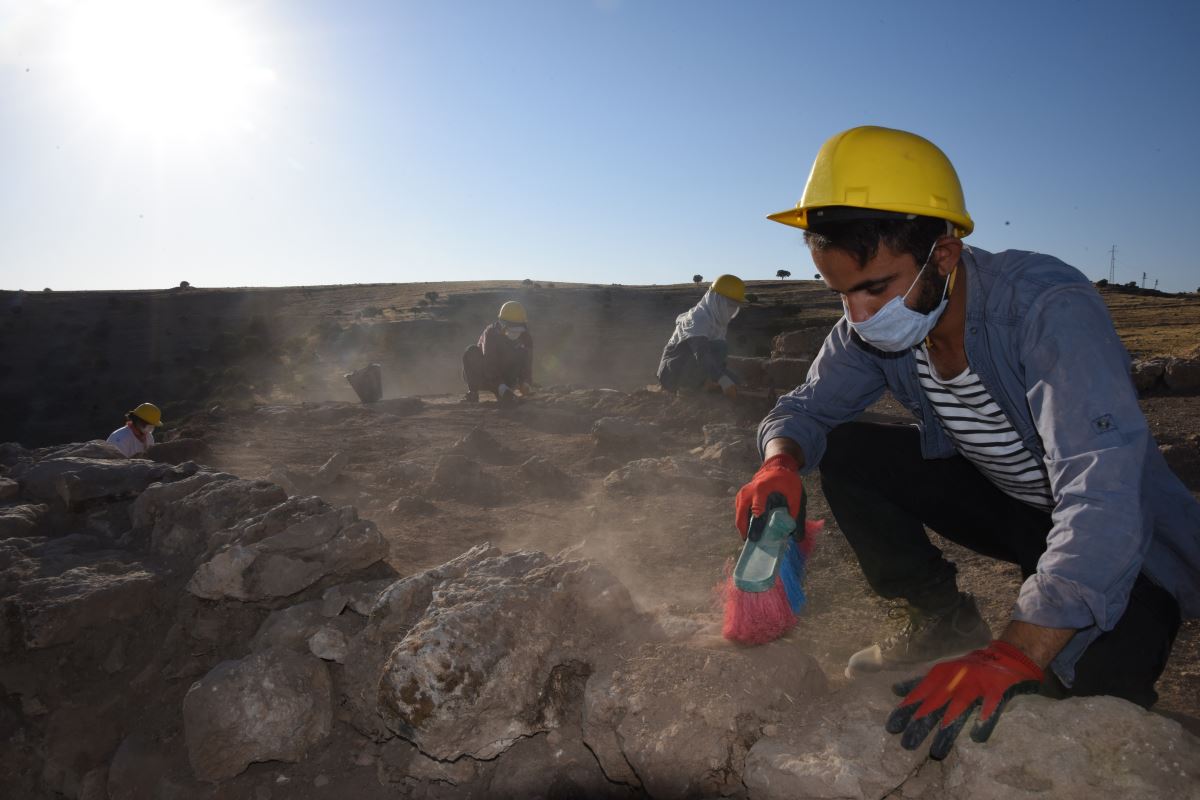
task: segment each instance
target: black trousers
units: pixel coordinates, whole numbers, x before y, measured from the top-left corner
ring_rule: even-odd
[[[832,430],[820,468],[823,489],[835,520],[855,552],[869,585],[882,597],[903,599],[918,607],[937,608],[958,591],[955,567],[928,538],[926,526],[945,538],[985,556],[1019,565],[1023,578],[1034,573],[1052,524],[1050,513],[1010,497],[995,486],[960,454],[948,459],[926,460],[921,456],[918,430],[914,426],[851,422]],[[1181,621],[1179,607],[1171,594],[1139,574],[1126,610],[1113,629],[1099,636],[1077,663],[1074,684],[1067,688],[1048,674],[1048,692],[1062,696],[1107,694],[1122,697],[1148,708],[1158,699],[1153,687],[1164,668]]]
[[[498,392],[500,384],[504,384],[514,389],[520,385],[520,365],[516,363],[508,363],[505,359],[495,356],[487,359],[479,345],[471,345],[465,349],[462,359],[462,377],[469,391],[476,392],[483,390]]]

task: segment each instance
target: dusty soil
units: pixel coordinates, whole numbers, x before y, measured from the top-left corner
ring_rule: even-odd
[[[274,465],[289,464],[313,471],[339,448],[351,453],[346,472],[322,495],[332,503],[354,503],[385,532],[391,544],[391,565],[403,574],[440,563],[485,540],[507,549],[528,547],[550,551],[576,545],[617,572],[643,606],[686,618],[703,617],[715,631],[717,618],[713,592],[728,558],[735,556],[740,542],[732,526],[732,496],[688,491],[669,497],[612,495],[601,482],[617,461],[597,454],[587,427],[588,412],[577,413],[577,433],[546,433],[544,421],[550,409],[562,413],[549,398],[534,396],[515,412],[506,414],[490,401],[476,406],[460,405],[456,396],[426,397],[426,409],[400,420],[382,420],[370,407],[329,406],[333,425],[307,427],[300,438],[249,413],[207,422],[212,466],[240,475],[267,476]],[[817,475],[805,480],[810,493],[809,515],[828,522],[809,567],[809,611],[786,640],[816,656],[834,685],[844,680],[841,672],[850,654],[888,634],[896,623],[866,585],[851,551],[828,512]],[[389,504],[407,493],[395,485],[390,467],[400,461],[414,461],[427,470],[464,435],[480,424],[512,453],[489,464],[512,491],[492,508],[425,497],[430,507],[415,511],[389,512]],[[643,418],[681,420],[640,456],[684,455],[704,441],[700,424],[738,419],[749,433],[756,426],[758,411],[750,401],[735,408],[715,399],[701,398],[699,408],[678,409],[679,403],[653,391],[634,392],[624,410]],[[1172,715],[1200,734],[1200,620],[1185,622],[1160,685],[1159,711]],[[1003,627],[1020,584],[1019,571],[942,540],[941,544],[959,567],[961,586],[975,594],[994,631]],[[525,494],[515,466],[534,455],[546,457],[572,476],[580,494],[570,502],[546,500]],[[1194,430],[1197,398],[1158,397],[1143,404],[1161,442],[1181,441]],[[884,399],[871,412],[903,419],[906,411]],[[1193,476],[1189,488],[1200,495],[1200,476]]]
[[[29,447],[105,436],[133,404],[150,398],[164,406],[167,438],[196,438],[206,443],[205,464],[245,477],[267,477],[281,469],[311,474],[338,451],[349,457],[338,479],[318,492],[332,504],[352,503],[387,535],[391,566],[404,575],[444,562],[479,542],[552,551],[576,545],[617,572],[643,607],[717,628],[714,589],[740,543],[732,527],[732,490],[688,489],[660,496],[614,494],[602,484],[609,472],[635,457],[686,456],[703,443],[705,423],[734,423],[750,434],[772,402],[766,394],[747,394],[735,404],[707,396],[680,401],[646,389],[675,316],[699,298],[698,287],[538,286],[513,282],[44,294],[23,297],[0,292],[0,437]],[[783,645],[812,653],[836,686],[848,655],[887,634],[895,623],[867,588],[848,546],[830,517],[817,477],[811,477],[809,514],[829,523],[809,565],[809,610]],[[523,299],[533,319],[540,392],[512,411],[502,411],[488,396],[477,406],[459,404],[458,356],[506,298]],[[841,306],[821,284],[797,281],[751,285],[759,301],[736,320],[730,333],[733,354],[766,356],[772,334],[833,323]],[[1113,294],[1105,295],[1124,341],[1135,355],[1194,355],[1200,347],[1200,298]],[[410,475],[424,475],[467,434],[482,426],[503,448],[476,456],[500,482],[500,499],[489,505],[413,493]],[[1144,397],[1142,405],[1160,443],[1173,446],[1172,464],[1192,492],[1200,494],[1200,397]],[[1200,735],[1200,620],[1185,622],[1160,685],[1159,707]],[[944,544],[995,630],[1003,625],[1020,581],[1016,569]],[[590,431],[595,418],[617,414],[657,423],[662,429],[633,452],[599,453]],[[364,743],[338,742],[303,773],[339,774],[328,793],[377,787],[375,775],[345,770]],[[568,475],[573,497],[547,500],[520,477],[521,463],[541,455]],[[341,374],[374,360],[384,365],[385,401],[369,406],[359,405]],[[272,764],[251,766],[248,780],[276,781]],[[743,481],[756,466],[751,459],[725,466]],[[885,399],[872,411],[903,418],[905,412]],[[415,412],[397,397],[419,394],[425,403]],[[260,618],[214,622],[253,630]],[[158,707],[179,709],[180,696],[156,698]]]

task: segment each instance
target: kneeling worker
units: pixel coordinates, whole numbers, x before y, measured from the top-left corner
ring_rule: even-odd
[[[1200,505],[1169,468],[1153,438],[1130,377],[1130,362],[1103,300],[1083,273],[1048,255],[1012,250],[993,254],[962,242],[973,229],[957,174],[942,151],[914,133],[866,126],[838,134],[820,149],[799,206],[770,218],[803,229],[814,263],[828,287],[840,295],[845,312],[826,339],[802,386],[781,398],[759,427],[762,469],[737,495],[736,522],[744,537],[751,514],[762,514],[771,493],[783,493],[796,515],[804,493],[800,474],[819,468],[824,495],[872,590],[907,611],[906,628],[850,657],[847,674],[905,670],[914,678],[895,687],[904,697],[885,725],[913,750],[932,732],[931,756],[943,759],[974,710],[980,712],[970,737],[984,742],[1013,695],[1042,690],[1054,696],[1113,695],[1150,708],[1182,618],[1200,615]],[[1008,621],[995,637],[970,596],[959,589],[958,570],[926,532],[926,528],[985,557],[1018,565],[1023,579]],[[917,426],[880,424],[855,418],[887,390],[917,418]]]
[[[153,429],[161,426],[161,410],[152,403],[142,403],[125,415],[126,421],[125,425],[111,433],[106,441],[114,445],[127,457],[131,458],[143,454],[154,444]]]
[[[481,334],[477,344],[469,346],[463,354],[463,378],[467,385],[468,391],[464,398],[464,402],[478,402],[479,389],[491,390],[502,405],[516,402],[515,389],[519,389],[523,397],[531,393],[533,354],[533,342],[527,326],[527,315],[522,303],[510,300],[501,306],[497,321],[486,327]]]
[[[657,375],[661,386],[667,391],[694,390],[707,386],[720,388],[728,398],[736,397],[737,375],[726,367],[728,348],[726,338],[728,326],[746,302],[745,285],[741,278],[726,274],[715,279],[703,297],[693,308],[677,317],[675,329],[663,351]]]

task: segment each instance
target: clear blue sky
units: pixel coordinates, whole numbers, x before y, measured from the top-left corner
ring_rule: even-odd
[[[670,283],[728,271],[763,279],[783,267],[806,279],[815,272],[798,233],[764,217],[797,202],[818,146],[833,133],[863,123],[917,131],[945,149],[959,171],[977,231],[966,241],[989,250],[1016,248],[1052,252],[1095,278],[1108,277],[1110,245],[1117,244],[1117,280],[1159,279],[1159,289],[1194,291],[1200,284],[1195,238],[1200,180],[1200,4],[1193,2],[745,2],[618,0],[316,2],[312,0],[211,1],[179,18],[130,15],[125,2],[113,3],[108,21],[69,2],[0,1],[0,289],[150,288],[177,285],[270,285],[518,278],[605,283]]]

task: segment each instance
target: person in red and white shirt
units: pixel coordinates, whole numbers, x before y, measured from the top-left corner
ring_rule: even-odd
[[[117,447],[126,457],[130,458],[142,455],[154,444],[153,429],[161,426],[161,410],[152,403],[142,403],[133,410],[127,413],[125,425],[108,436],[107,442]]]

